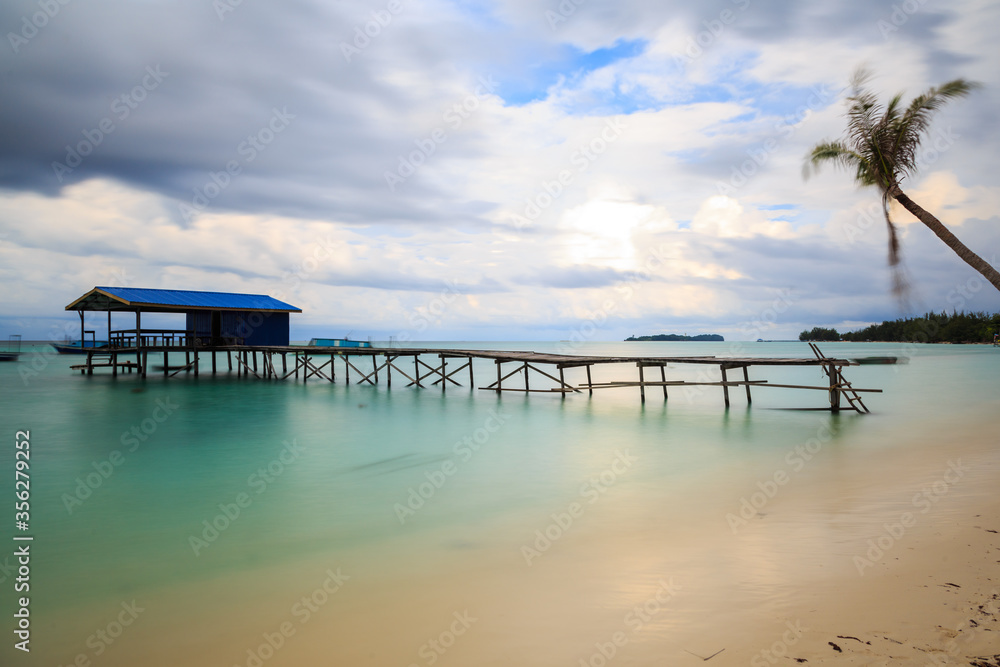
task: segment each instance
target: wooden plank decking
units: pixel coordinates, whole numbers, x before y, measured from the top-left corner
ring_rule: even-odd
[[[613,356],[573,355],[528,351],[420,348],[357,348],[302,346],[186,346],[162,344],[138,347],[102,348],[87,354],[87,363],[71,367],[91,375],[95,368],[110,367],[115,375],[119,368],[147,376],[149,353],[165,355],[161,373],[170,378],[185,371],[199,376],[202,355],[210,355],[212,374],[217,373],[217,354],[223,354],[229,373],[235,369],[237,376],[282,380],[301,377],[304,383],[312,377],[336,383],[337,365],[341,366],[344,382],[351,383],[351,370],[357,375],[355,383],[380,384],[380,372],[391,387],[393,372],[407,381],[406,387],[462,386],[458,379],[468,372],[470,386],[475,387],[473,360],[492,360],[496,367],[496,379],[479,389],[497,392],[554,393],[564,395],[612,388],[639,387],[642,402],[646,400],[646,388],[661,388],[665,401],[669,397],[668,388],[713,386],[722,388],[725,407],[730,407],[730,388],[744,387],[748,405],[752,402],[751,388],[784,388],[828,391],[829,410],[839,411],[842,397],[847,398],[849,408],[861,412],[868,412],[858,392],[882,392],[878,389],[856,389],[843,376],[843,367],[859,365],[851,360],[827,358],[813,345],[813,358],[726,357],[706,356]],[[774,384],[764,379],[750,380],[749,368],[758,367],[822,367],[830,383],[819,386],[795,384]],[[718,366],[722,380],[668,380],[666,373],[668,366]],[[638,369],[638,379],[594,382],[592,378],[593,366],[632,365]],[[566,382],[565,370],[578,368],[586,370],[586,382],[574,384]],[[184,364],[169,365],[170,355],[183,355]],[[659,379],[647,379],[646,371],[657,368]],[[729,379],[728,373],[734,370],[742,371],[742,379]],[[530,376],[543,384],[532,388]],[[513,384],[514,375],[521,376],[521,382]],[[427,357],[437,358],[428,364]]]

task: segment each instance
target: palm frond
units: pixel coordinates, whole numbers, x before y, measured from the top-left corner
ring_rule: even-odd
[[[821,143],[814,147],[803,166],[803,176],[807,179],[814,173],[818,173],[820,166],[826,162],[832,162],[836,165],[848,169],[861,169],[865,161],[864,157],[850,148],[846,143],[838,141]]]
[[[883,213],[887,227],[889,246],[889,264],[893,268],[894,288],[898,297],[905,292],[905,280],[900,269],[900,244],[896,226],[891,218],[889,205],[901,179],[915,171],[921,140],[927,135],[933,115],[949,100],[967,95],[980,85],[963,79],[957,79],[930,89],[913,99],[904,111],[901,94],[894,95],[884,107],[868,85],[872,77],[871,71],[863,65],[855,71],[851,81],[851,94],[847,97],[846,130],[842,140],[820,142],[809,152],[802,173],[807,177],[823,163],[828,162],[853,170],[856,183],[861,186],[877,186],[880,190]]]
[[[896,161],[901,176],[911,174],[915,171],[917,158],[921,140],[929,131],[931,121],[934,115],[948,100],[965,96],[981,85],[962,79],[956,79],[938,87],[934,87],[913,99],[905,112],[891,123],[893,127]]]

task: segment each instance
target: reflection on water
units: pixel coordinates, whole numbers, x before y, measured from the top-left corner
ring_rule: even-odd
[[[33,527],[36,532],[32,600],[38,638],[37,664],[65,664],[81,653],[104,664],[250,664],[272,637],[269,664],[556,664],[579,664],[620,632],[622,655],[713,653],[713,628],[739,640],[739,619],[749,614],[779,616],[803,582],[849,571],[858,539],[878,528],[877,519],[911,501],[894,486],[946,467],[947,453],[934,451],[942,433],[962,429],[968,441],[996,439],[981,423],[998,408],[993,389],[1000,355],[986,346],[923,346],[907,366],[864,366],[847,371],[855,386],[882,387],[887,393],[865,396],[873,416],[779,409],[823,405],[825,393],[755,389],[752,408],[734,391],[732,409],[724,411],[717,386],[689,393],[673,389],[666,403],[652,390],[642,405],[634,388],[560,397],[505,395],[473,391],[239,381],[226,375],[172,380],[72,376],[60,358],[25,385],[11,363],[0,368],[0,398],[7,427],[32,430]],[[731,344],[634,344],[589,344],[582,352],[597,354],[729,354]],[[99,656],[87,639],[134,598],[146,611]],[[772,382],[824,384],[819,369],[752,370]],[[741,355],[804,356],[806,345],[746,344]],[[830,356],[894,354],[891,345],[830,345],[823,349]],[[694,377],[698,369],[670,367],[669,378]],[[348,577],[333,593],[325,583],[339,570]],[[492,362],[475,367],[478,378],[495,374]],[[516,344],[511,348],[544,350],[545,344]],[[6,480],[13,462],[0,464]]]

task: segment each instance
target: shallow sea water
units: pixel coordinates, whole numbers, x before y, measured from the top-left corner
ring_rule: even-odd
[[[345,385],[340,364],[337,383],[245,380],[228,373],[190,377],[80,375],[67,369],[80,358],[50,355],[42,344],[29,346],[19,363],[0,364],[0,412],[9,443],[17,430],[31,430],[32,652],[28,657],[12,649],[11,602],[6,604],[2,664],[67,665],[81,657],[95,665],[245,665],[369,664],[374,665],[597,664],[601,646],[615,645],[616,664],[650,664],[649,656],[712,651],[711,630],[750,613],[779,618],[803,581],[848,572],[857,541],[873,518],[911,502],[893,486],[943,475],[949,452],[933,453],[934,443],[951,434],[982,441],[983,460],[996,461],[999,405],[1000,348],[840,343],[820,346],[831,357],[906,355],[909,364],[850,367],[845,373],[856,387],[882,388],[884,393],[863,395],[873,415],[792,409],[824,406],[826,392],[756,388],[749,408],[742,387],[731,390],[732,408],[723,408],[721,388],[648,390],[643,404],[635,387],[568,395],[503,394],[469,388],[467,370],[454,375],[463,387],[409,389],[397,374],[392,386]],[[591,343],[578,348],[580,354],[646,356],[810,356],[805,343]],[[791,384],[825,384],[820,368],[753,368],[751,378]],[[565,351],[554,343],[448,343],[439,347]],[[857,472],[884,466],[885,494],[855,484]],[[0,493],[13,497],[13,445],[0,460]],[[593,379],[635,379],[635,367],[598,368]],[[495,380],[495,365],[489,360],[475,363],[477,386]],[[704,367],[669,367],[667,379],[695,379]],[[7,560],[1,573],[4,601],[14,598]],[[142,610],[123,628],[115,623],[132,602]],[[742,502],[765,499],[760,507],[740,518]],[[566,371],[569,381],[583,382],[582,371]],[[533,375],[532,388],[551,386]]]

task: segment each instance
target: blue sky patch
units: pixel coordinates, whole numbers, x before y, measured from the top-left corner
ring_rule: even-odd
[[[618,40],[613,46],[586,52],[566,44],[558,52],[544,61],[530,64],[515,77],[508,77],[502,92],[503,100],[510,106],[520,106],[547,98],[551,87],[563,81],[578,80],[590,72],[595,71],[616,62],[642,54],[648,43],[646,40]]]

